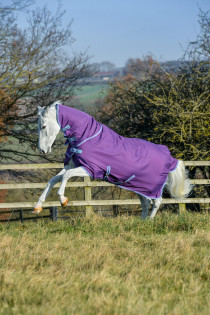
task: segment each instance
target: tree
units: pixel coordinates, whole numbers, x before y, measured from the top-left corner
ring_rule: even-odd
[[[148,79],[151,75],[156,73],[159,69],[159,65],[154,59],[151,55],[148,55],[143,58],[144,59],[137,58],[135,59],[131,58],[127,60],[125,67],[125,75],[130,74],[139,79],[144,79],[142,80]]]
[[[112,63],[108,61],[103,61],[102,63],[101,61],[100,67],[100,71],[105,72],[111,71],[115,69],[115,65]]]
[[[115,65],[112,63],[108,61],[104,61],[100,63],[94,63],[90,65],[90,69],[92,73],[100,72],[104,72],[113,71],[115,69]]]
[[[153,76],[146,80],[141,80],[128,76],[122,80],[118,80],[110,85],[109,93],[105,99],[102,109],[98,114],[103,122],[108,124],[120,134],[126,136],[143,138],[150,141],[167,145],[175,156],[178,158],[196,160],[209,158],[208,144],[209,134],[209,94],[207,82],[209,78],[208,71],[203,69],[202,65],[189,73],[181,73],[178,75],[168,75],[164,72],[159,77]]]
[[[10,6],[0,5],[0,118],[0,159],[2,163],[12,159],[16,161],[25,158],[30,160],[39,156],[39,154],[34,152],[33,148],[37,146],[37,131],[35,126],[37,105],[46,106],[56,100],[71,100],[77,80],[88,75],[88,56],[84,53],[80,53],[70,56],[66,53],[68,47],[72,45],[74,41],[71,31],[71,21],[67,26],[63,27],[62,22],[63,15],[65,14],[60,5],[54,15],[45,7],[42,9],[30,10],[31,1],[27,0],[13,0]],[[17,18],[14,13],[20,10],[25,13],[27,8],[27,26],[24,30],[17,26]],[[15,148],[11,145],[15,142]]]

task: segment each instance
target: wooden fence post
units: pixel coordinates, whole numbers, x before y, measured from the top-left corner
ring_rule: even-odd
[[[21,208],[19,211],[20,219],[21,223],[23,223],[23,210]]]
[[[89,185],[85,186],[85,201],[91,201],[92,199],[91,186],[87,186]],[[94,214],[93,207],[91,206],[86,206],[86,217],[89,217],[93,215]],[[88,176],[89,177],[84,177],[84,182],[87,183],[90,181],[90,177]]]
[[[186,212],[186,204],[182,203],[180,203],[179,206],[179,214],[187,213]]]
[[[115,217],[117,217],[119,213],[118,208],[119,208],[118,205],[114,205],[113,208],[113,212]]]
[[[50,209],[50,216],[53,222],[56,221],[57,221],[57,207],[53,207],[51,208]]]

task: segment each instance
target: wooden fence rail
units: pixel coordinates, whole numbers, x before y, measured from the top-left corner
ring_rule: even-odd
[[[97,187],[110,187],[114,185],[106,182],[100,181],[91,181],[89,177],[84,177],[84,182],[71,182],[67,183],[66,187],[83,187],[85,194],[85,200],[75,201],[69,201],[68,206],[84,206],[86,210],[86,216],[90,216],[93,211],[93,206],[108,206],[131,205],[136,205],[140,204],[139,199],[113,200],[92,200],[92,188]],[[49,169],[58,169],[63,168],[63,163],[49,163],[47,164],[14,164],[0,165],[0,171],[9,170],[26,170]],[[210,204],[210,198],[187,198],[180,200],[176,200],[171,198],[163,199],[163,204],[179,204],[180,211],[183,211],[185,208],[185,204],[189,203]],[[0,184],[0,190],[9,189],[36,189],[45,188],[47,183],[11,183],[9,184]],[[26,202],[0,203],[0,209],[32,209],[35,205],[37,201],[32,202]],[[210,161],[186,161],[184,165],[193,167],[200,166],[210,166]],[[58,201],[48,201],[43,204],[43,208],[51,208],[50,216],[53,220],[52,208],[53,209],[61,205]],[[193,179],[189,181],[195,185],[210,185],[210,179]],[[20,214],[21,222],[23,219],[21,210],[17,210]],[[57,184],[53,187],[59,187],[59,184]]]

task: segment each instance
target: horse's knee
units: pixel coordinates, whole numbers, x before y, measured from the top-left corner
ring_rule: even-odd
[[[48,184],[49,183],[51,185],[55,185],[57,183],[61,180],[61,175],[57,175],[53,177],[49,180]]]
[[[71,176],[72,175],[68,174],[65,173],[62,177],[61,183],[66,182],[68,181]]]

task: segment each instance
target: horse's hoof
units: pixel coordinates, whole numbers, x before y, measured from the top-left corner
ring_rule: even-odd
[[[31,213],[33,214],[37,214],[41,212],[42,211],[42,207],[35,207]]]
[[[61,203],[62,207],[66,207],[68,203],[69,199],[66,197],[65,196],[63,200],[65,200]]]

